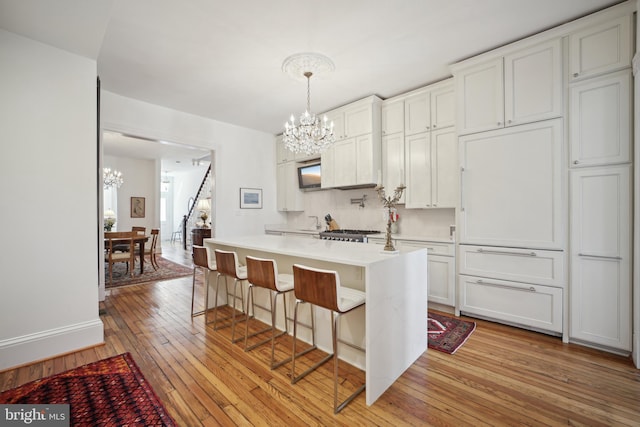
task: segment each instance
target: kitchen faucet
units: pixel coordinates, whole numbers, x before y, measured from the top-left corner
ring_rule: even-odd
[[[308,216],[311,218],[315,218],[316,225],[315,223],[316,230],[319,230],[321,227],[321,225],[320,225],[318,216]]]

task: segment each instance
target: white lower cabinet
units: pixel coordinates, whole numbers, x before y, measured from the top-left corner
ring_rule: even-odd
[[[514,325],[532,329],[557,333],[562,333],[563,289],[560,288],[472,276],[460,275],[460,294],[459,303],[461,312],[506,322]]]
[[[405,240],[397,242],[396,246],[398,249],[403,248],[426,248],[428,252],[427,258],[428,272],[428,301],[448,306],[454,307],[456,303],[455,282],[455,266],[454,247],[453,243],[410,241]]]
[[[563,251],[534,250],[529,249],[468,245],[459,245],[459,263],[460,311],[472,315],[476,315],[530,329],[553,333],[563,333],[563,302],[565,275]]]
[[[631,234],[631,165],[616,166],[574,170],[570,172],[571,203],[570,338],[623,351],[631,351],[632,333]]]

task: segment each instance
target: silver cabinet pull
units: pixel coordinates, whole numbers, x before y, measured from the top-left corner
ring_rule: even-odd
[[[524,288],[520,287],[507,285],[498,283],[490,282],[485,281],[481,279],[477,279],[475,283],[479,285],[490,286],[501,288],[509,289],[526,292],[536,292],[536,290],[532,285],[528,288]]]
[[[507,251],[491,250],[480,248],[478,248],[476,252],[488,254],[509,255],[523,256],[536,257],[537,253],[532,251],[530,252],[521,252]]]
[[[497,125],[500,126],[503,124],[501,122],[497,122]]]
[[[579,76],[579,73],[574,73],[573,76],[574,78]]]
[[[577,164],[575,165],[579,164],[579,161],[578,160],[574,160],[573,163],[573,164]]]
[[[607,256],[591,254],[578,253],[579,258],[580,257],[585,257],[601,259],[612,260],[622,260],[623,258],[619,256]]]

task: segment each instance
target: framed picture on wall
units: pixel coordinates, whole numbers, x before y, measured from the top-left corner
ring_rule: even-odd
[[[262,189],[248,188],[240,188],[240,209],[262,209]]]
[[[131,197],[131,212],[130,214],[131,218],[145,218],[145,197]]]

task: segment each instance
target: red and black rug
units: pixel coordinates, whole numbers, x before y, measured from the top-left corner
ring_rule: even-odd
[[[129,353],[126,353],[89,364],[61,373],[34,381],[13,389],[0,393],[0,403],[7,404],[70,404],[71,426],[176,426],[175,421],[171,418]]]
[[[466,341],[476,328],[476,323],[473,322],[429,312],[428,315],[428,346],[429,348],[451,354],[455,353]]]

